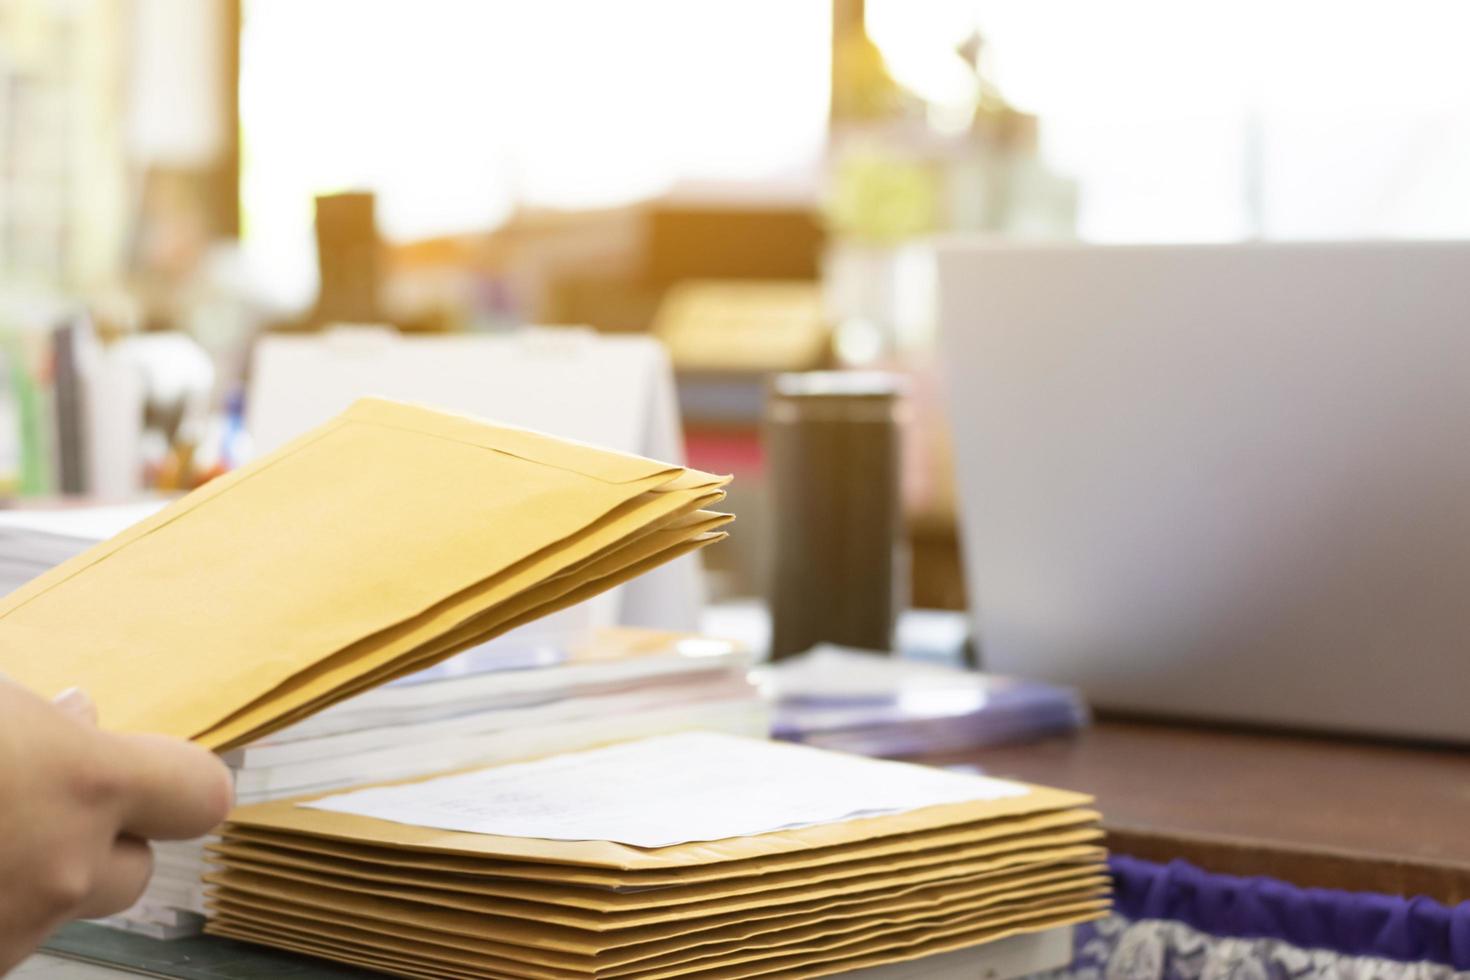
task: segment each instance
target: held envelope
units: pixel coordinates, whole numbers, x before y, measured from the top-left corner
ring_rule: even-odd
[[[726,516],[704,510],[722,498],[727,478],[387,400],[367,399],[291,444],[199,489],[125,532],[52,570],[0,601],[0,671],[48,698],[75,685],[92,693],[108,730],[173,734],[221,750],[240,745],[369,687],[430,665],[506,630],[600,592],[663,562],[724,537]]]

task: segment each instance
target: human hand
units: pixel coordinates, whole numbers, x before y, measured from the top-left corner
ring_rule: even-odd
[[[190,743],[160,736],[110,734],[97,729],[91,702],[79,692],[66,692],[53,705],[0,678],[0,975],[21,961],[54,929],[70,919],[104,916],[128,908],[144,890],[152,870],[151,839],[189,839],[205,834],[222,820],[233,802],[229,773],[214,755]]]

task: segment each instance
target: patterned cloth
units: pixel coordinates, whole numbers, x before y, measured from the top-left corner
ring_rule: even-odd
[[[1115,914],[1078,929],[1072,967],[1049,975],[1046,980],[1429,980],[1470,979],[1470,902],[1450,907],[1428,899],[1296,887],[1270,878],[1243,878],[1206,872],[1180,861],[1163,865],[1115,855],[1110,861],[1115,891]]]
[[[1070,968],[1045,975],[1045,980],[1449,980],[1470,977],[1470,972],[1458,972],[1446,965],[1424,962],[1410,963],[1370,956],[1349,956],[1325,949],[1305,950],[1278,939],[1217,937],[1177,922],[1154,920],[1131,921],[1117,914],[1077,929],[1075,960]]]

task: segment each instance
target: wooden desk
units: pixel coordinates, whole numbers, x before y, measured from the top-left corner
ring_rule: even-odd
[[[1211,871],[1243,875],[1265,874],[1299,885],[1429,896],[1450,904],[1470,899],[1470,751],[1106,719],[1078,738],[926,758],[927,763],[974,763],[989,773],[1075,789],[1097,795],[1114,851],[1158,862],[1181,858]]]

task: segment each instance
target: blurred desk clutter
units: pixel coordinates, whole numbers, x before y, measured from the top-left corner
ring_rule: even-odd
[[[367,396],[387,397],[439,407],[651,459],[682,462],[685,455],[669,359],[662,346],[648,337],[603,335],[584,328],[529,328],[495,334],[409,336],[381,326],[341,326],[315,334],[266,336],[257,343],[252,359],[245,422],[255,453],[270,453]],[[654,570],[561,617],[563,625],[591,626],[618,623],[666,629],[694,629],[704,593],[699,561],[691,557]]]
[[[830,356],[830,336],[820,290],[814,281],[688,280],[671,287],[661,304],[651,330],[668,348],[672,362],[682,372],[768,372],[806,370],[825,366]]]
[[[779,661],[760,671],[760,680],[775,705],[773,736],[809,745],[877,757],[914,757],[994,745],[1021,743],[1074,732],[1088,723],[1088,709],[1075,690],[1022,679],[992,676],[941,664],[822,644],[806,653]]]
[[[815,208],[699,207],[671,201],[598,214],[524,212],[489,237],[398,246],[380,242],[372,229],[372,195],[356,193],[323,196],[318,208],[321,293],[309,317],[283,317],[252,304],[241,281],[165,303],[57,301],[43,309],[5,310],[0,326],[14,332],[11,398],[0,392],[0,486],[19,496],[84,495],[97,499],[127,499],[142,491],[188,489],[229,470],[345,405],[347,391],[430,402],[665,459],[683,459],[680,432],[692,466],[739,476],[734,502],[751,534],[710,561],[711,587],[718,596],[763,592],[768,504],[762,422],[774,375],[856,365],[889,368],[914,380],[914,418],[904,423],[904,533],[922,540],[912,577],[919,605],[958,607],[961,596],[951,509],[943,506],[946,456],[921,356],[847,357],[834,330],[851,306],[839,278],[869,280],[871,272],[823,262],[825,231]],[[606,400],[602,408],[572,405],[560,413],[534,375],[557,352],[601,382],[569,388],[592,400],[626,383],[623,371],[648,371],[649,399]],[[923,320],[923,255],[908,250],[904,288],[883,286],[886,303],[916,323]],[[638,316],[620,319],[589,299],[605,264],[607,283],[638,284],[644,295]],[[644,411],[652,421],[646,438],[613,427],[615,418],[634,425]],[[688,629],[689,616],[669,622],[648,612],[642,623]],[[199,275],[230,277],[223,262],[200,265]],[[856,319],[877,324],[898,315],[887,308]],[[649,585],[624,594],[674,591]],[[559,419],[582,421],[562,432]]]
[[[187,489],[234,465],[238,446],[224,436],[212,407],[216,392],[216,370],[207,352],[189,336],[174,332],[151,332],[104,339],[89,318],[72,315],[53,328],[12,332],[0,339],[0,491],[9,496],[85,495],[97,499],[124,500],[150,489]]]

